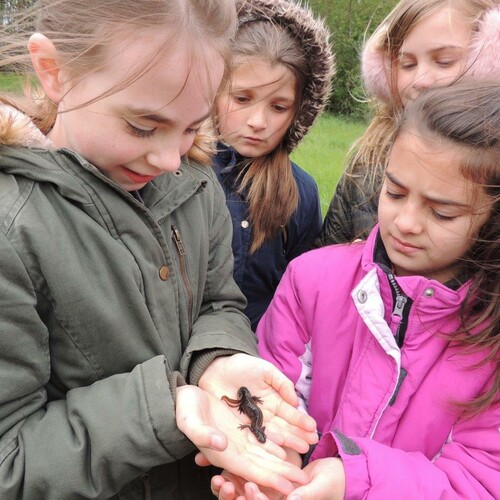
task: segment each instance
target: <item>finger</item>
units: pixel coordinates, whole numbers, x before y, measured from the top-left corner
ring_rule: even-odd
[[[290,448],[295,451],[302,454],[307,453],[309,450],[310,446],[306,439],[295,435],[292,433],[286,432],[282,430],[274,431],[270,425],[266,429],[266,434],[267,438],[278,446],[283,447]]]
[[[276,411],[276,414],[288,423],[288,424],[293,425],[307,432],[316,433],[317,426],[315,420],[310,416],[285,402],[280,402]]]
[[[212,427],[205,425],[199,425],[190,429],[189,438],[198,448],[207,448],[216,451],[222,451],[226,448],[228,443],[225,435]]]
[[[203,467],[211,465],[211,462],[203,455],[204,454],[200,452],[195,455],[195,462],[197,466]]]
[[[218,494],[218,498],[221,500],[236,500],[237,496],[234,485],[230,482],[229,481],[225,481],[221,486]]]
[[[298,407],[298,399],[293,383],[279,370],[270,363],[271,367],[272,367],[269,372],[269,378],[266,380],[271,387],[278,392],[281,398],[293,407]]]
[[[307,477],[304,471],[292,464],[278,460],[274,460],[270,459],[265,461],[260,459],[246,464],[242,471],[237,474],[245,478],[247,481],[254,482],[262,486],[276,490],[285,495],[291,492],[297,486],[296,482],[301,485],[307,483]]]
[[[268,496],[261,492],[256,484],[251,482],[247,482],[245,485],[245,490],[246,500],[268,500]]]

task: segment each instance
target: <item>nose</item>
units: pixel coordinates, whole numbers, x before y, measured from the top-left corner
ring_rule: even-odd
[[[430,87],[435,81],[436,77],[430,69],[426,66],[420,66],[418,69],[414,79],[412,83],[413,88],[419,91],[424,90]]]
[[[161,172],[173,172],[179,169],[181,161],[181,152],[179,147],[175,144],[168,144],[164,143],[157,146],[157,147],[146,154],[146,160],[148,164]]]
[[[263,106],[255,105],[249,110],[249,113],[247,121],[247,125],[254,130],[264,130],[267,126],[267,122],[266,113]]]
[[[407,201],[404,205],[399,207],[399,210],[394,222],[401,234],[420,234],[423,230],[424,226],[422,216],[423,218],[420,208],[410,201]]]

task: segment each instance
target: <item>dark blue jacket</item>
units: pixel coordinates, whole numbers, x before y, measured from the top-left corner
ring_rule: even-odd
[[[245,311],[255,332],[258,322],[268,306],[288,263],[295,257],[310,249],[315,238],[319,235],[322,225],[322,219],[318,189],[314,178],[292,162],[292,170],[299,190],[299,205],[286,227],[271,240],[267,240],[254,254],[249,254],[252,237],[252,230],[248,221],[248,208],[244,195],[237,193],[238,184],[237,179],[242,158],[234,149],[219,143],[218,151],[213,160],[214,169],[226,195],[226,200],[233,223],[233,235],[232,244],[235,262],[234,267],[234,278],[248,300],[248,305]]]

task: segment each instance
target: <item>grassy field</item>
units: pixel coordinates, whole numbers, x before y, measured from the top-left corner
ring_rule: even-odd
[[[0,73],[0,89],[2,92],[15,93],[22,91],[23,82],[19,76],[12,73]]]
[[[353,122],[340,117],[325,114],[321,116],[316,124],[292,154],[292,160],[314,177],[318,185],[323,215],[325,214],[333,194],[337,182],[343,170],[346,156],[349,148],[355,140],[362,135],[366,126],[363,122]]]

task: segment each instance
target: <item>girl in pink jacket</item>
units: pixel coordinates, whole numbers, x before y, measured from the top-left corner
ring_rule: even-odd
[[[500,499],[500,408],[498,395],[500,383],[499,357],[500,335],[500,83],[462,81],[448,87],[426,91],[407,107],[398,126],[379,200],[378,223],[366,242],[326,247],[306,253],[291,263],[257,331],[261,355],[282,370],[294,383],[303,407],[317,422],[320,441],[303,460],[310,483],[297,487],[288,499]],[[211,480],[213,489],[224,500],[235,498],[238,493],[250,499],[277,498],[273,493],[225,473]],[[300,457],[291,453],[290,460],[298,461]]]

